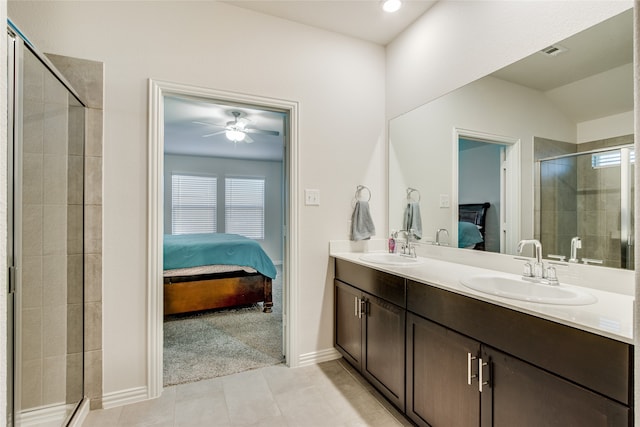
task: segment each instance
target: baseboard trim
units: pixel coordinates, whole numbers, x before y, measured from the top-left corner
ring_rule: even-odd
[[[149,399],[148,387],[144,386],[108,393],[103,396],[103,408],[108,409],[144,401]]]
[[[334,348],[328,348],[330,349],[320,350],[320,351],[303,354],[300,355],[298,359],[298,366],[300,367],[312,365],[341,358],[341,354]]]
[[[68,407],[70,406],[63,403],[60,403],[27,410],[16,414],[16,425],[25,426],[39,426],[45,424],[54,424],[56,423],[61,424],[66,420]]]

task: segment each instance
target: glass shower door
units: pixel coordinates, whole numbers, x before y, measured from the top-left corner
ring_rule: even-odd
[[[64,425],[83,398],[84,264],[83,230],[84,174],[84,107],[21,38],[13,36],[14,65],[13,97],[10,104],[13,108],[13,261],[15,266],[14,361],[14,425]]]
[[[578,259],[594,264],[601,264],[609,267],[634,269],[633,177],[635,170],[635,154],[632,146],[621,146],[581,153],[571,154],[540,160],[540,235],[545,254],[565,255],[568,260],[571,253],[571,239],[577,235],[581,240],[581,248],[577,250]]]

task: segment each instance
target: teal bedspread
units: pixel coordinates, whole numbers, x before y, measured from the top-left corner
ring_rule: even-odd
[[[236,265],[252,267],[265,276],[275,279],[276,275],[276,267],[257,242],[236,234],[208,233],[201,234],[165,235],[163,256],[164,270],[194,267],[205,265]]]
[[[482,236],[476,225],[472,223],[460,221],[458,224],[458,248],[466,248],[475,245],[475,244],[483,242]]]

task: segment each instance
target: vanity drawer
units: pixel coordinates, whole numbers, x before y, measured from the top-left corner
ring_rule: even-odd
[[[632,405],[632,380],[633,346],[625,343],[475,299],[420,283],[407,280],[407,310],[433,321],[574,382],[626,405]]]
[[[404,278],[383,272],[364,266],[339,259],[335,259],[335,278],[341,281],[349,284],[361,290],[390,302],[402,308],[406,308],[406,287]]]

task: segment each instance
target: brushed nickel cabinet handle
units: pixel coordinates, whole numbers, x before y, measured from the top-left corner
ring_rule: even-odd
[[[472,380],[478,376],[473,374],[472,373],[472,361],[478,358],[474,356],[469,351],[467,354],[467,370],[468,376],[467,374],[468,385],[472,385]]]
[[[489,385],[489,382],[483,380],[483,368],[488,365],[488,363],[484,363],[482,359],[483,358],[479,358],[478,369],[478,374],[479,392],[482,393],[483,389],[483,385]]]

